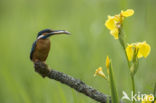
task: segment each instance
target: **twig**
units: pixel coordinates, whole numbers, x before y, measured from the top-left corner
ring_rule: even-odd
[[[110,97],[106,95],[91,87],[85,84],[85,83],[78,79],[76,79],[68,75],[61,72],[59,72],[55,70],[52,69],[50,70],[47,65],[43,63],[38,61],[39,62],[36,62],[34,63],[35,71],[39,73],[42,77],[47,77],[51,79],[53,79],[67,85],[68,86],[69,86],[79,92],[97,101],[101,103],[107,103],[107,97],[109,97],[110,99]]]

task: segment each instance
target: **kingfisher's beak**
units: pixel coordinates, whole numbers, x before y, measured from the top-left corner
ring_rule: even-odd
[[[51,35],[64,34],[70,34],[70,32],[63,30],[55,30],[50,33]]]

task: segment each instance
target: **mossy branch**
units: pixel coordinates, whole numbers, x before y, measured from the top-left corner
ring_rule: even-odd
[[[107,103],[107,97],[110,98],[111,98],[110,96],[106,95],[91,87],[87,85],[83,82],[80,80],[66,74],[61,72],[56,71],[56,70],[51,69],[50,70],[46,64],[38,61],[39,62],[35,62],[34,65],[35,71],[39,73],[42,77],[48,77],[49,79],[53,79],[62,83],[70,87],[83,94],[101,103]],[[109,102],[111,103],[111,101]]]

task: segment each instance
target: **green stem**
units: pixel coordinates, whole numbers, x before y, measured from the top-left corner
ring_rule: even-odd
[[[131,75],[132,85],[133,94],[135,95],[135,88],[134,75]],[[125,54],[128,65],[129,69],[129,71],[131,66],[129,61],[128,58],[125,48],[125,47],[122,46],[124,50],[124,54]],[[133,103],[135,103],[135,100],[133,100]]]
[[[132,85],[133,95],[135,95],[135,85],[134,76],[131,75]],[[133,103],[135,103],[135,100],[133,100]]]
[[[119,41],[124,51],[124,55],[125,54],[128,65],[130,71],[131,65],[129,61],[128,58],[126,51],[125,42],[123,38],[122,29],[123,28],[120,28],[119,33]],[[135,96],[135,88],[134,75],[131,74],[132,86],[133,93]],[[135,100],[133,100],[133,103],[135,103]],[[122,27],[122,26],[121,25],[121,27]]]
[[[128,65],[129,69],[130,67],[130,63],[128,59],[127,52],[126,54],[125,44],[122,42],[120,41],[123,41],[119,39],[119,41],[122,47],[123,47],[124,53],[125,54]]]
[[[122,47],[124,51],[124,55],[125,54],[128,65],[129,69],[130,67],[130,63],[128,59],[128,57],[126,51],[125,42],[123,38],[123,36],[124,36],[122,32],[123,32],[122,29],[122,24],[121,27],[119,30],[119,40],[120,44]]]

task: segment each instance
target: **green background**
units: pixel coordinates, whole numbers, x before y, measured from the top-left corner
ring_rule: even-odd
[[[125,10],[129,8],[134,9],[135,13],[132,17],[126,18],[124,22],[124,28],[125,38],[128,43],[147,41],[151,46],[151,54],[145,59],[140,59],[140,65],[135,78],[137,91],[148,94],[153,93],[153,88],[156,81],[156,50],[155,46],[156,42],[156,5],[156,0],[1,0],[0,3],[0,103],[96,103],[95,101],[56,81],[46,78],[44,79],[34,71],[33,64],[29,59],[29,55],[32,44],[35,39],[38,32],[46,28],[57,30],[61,29],[70,31],[73,35],[64,35],[54,36],[50,38],[52,43],[50,53],[47,62],[49,66],[57,70],[73,76],[82,80],[89,85],[110,96],[110,90],[108,82],[100,77],[93,77],[94,72],[99,66],[103,66],[106,75],[105,59],[108,54],[112,60],[116,85],[117,85],[119,96],[121,99],[123,90],[130,95],[131,89],[131,81],[127,64],[122,48],[119,43],[119,41],[114,39],[109,33],[109,31],[104,25],[108,15],[113,15],[118,14],[121,10]]]

